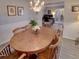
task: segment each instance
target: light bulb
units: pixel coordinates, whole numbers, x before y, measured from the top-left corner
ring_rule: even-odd
[[[44,0],[41,4],[43,6],[45,4]]]
[[[31,9],[32,7],[33,11],[38,12],[40,11],[45,2],[44,1],[36,0],[32,0],[34,1],[30,1]]]
[[[31,7],[33,3],[32,2],[31,0],[30,3]]]
[[[38,6],[40,2],[40,0],[37,0],[36,4],[34,5],[37,6]]]

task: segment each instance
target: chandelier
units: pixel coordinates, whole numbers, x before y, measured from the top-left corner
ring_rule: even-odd
[[[30,2],[30,6],[33,11],[35,12],[39,12],[42,8],[45,2],[40,0],[31,0]]]

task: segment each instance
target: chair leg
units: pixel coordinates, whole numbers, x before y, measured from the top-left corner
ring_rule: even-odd
[[[23,59],[26,55],[24,52],[18,59]]]

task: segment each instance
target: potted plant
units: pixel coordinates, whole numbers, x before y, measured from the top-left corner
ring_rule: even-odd
[[[35,20],[31,20],[30,23],[32,27],[32,29],[36,34],[40,28],[38,25],[38,24]]]
[[[38,23],[34,20],[31,20],[30,23],[32,27],[36,26],[37,24]]]

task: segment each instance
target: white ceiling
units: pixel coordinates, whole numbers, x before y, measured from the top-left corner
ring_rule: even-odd
[[[52,5],[56,5],[63,6],[65,0],[44,0],[45,2],[45,6],[47,7],[51,7]],[[26,0],[29,1],[31,0]]]
[[[64,0],[47,0],[45,6],[46,7],[51,7],[49,8],[54,7],[52,8],[56,7],[59,8],[57,7],[62,8],[64,7]]]

